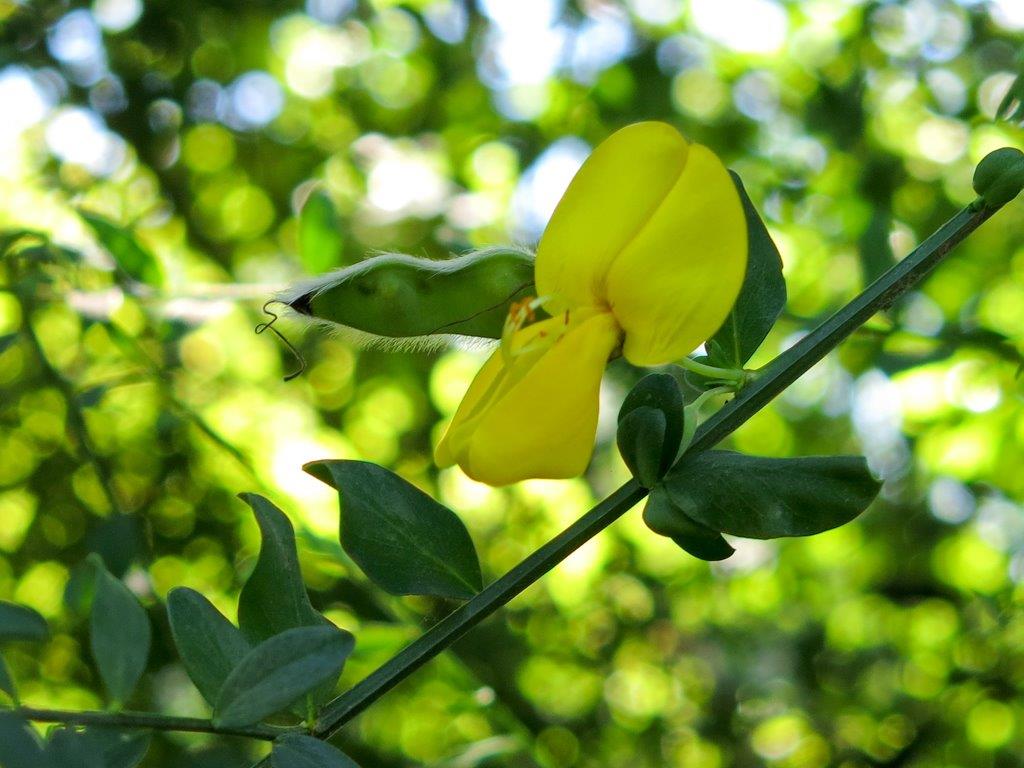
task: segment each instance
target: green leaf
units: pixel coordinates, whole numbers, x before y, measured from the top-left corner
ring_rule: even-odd
[[[876,496],[881,486],[869,471],[863,456],[837,456],[776,459],[752,456],[726,451],[708,451],[684,460],[670,471],[663,482],[674,504],[693,520],[715,531],[756,539],[811,535],[840,526],[860,514]]]
[[[240,628],[246,639],[255,644],[274,636],[286,630],[304,626],[322,626],[329,622],[312,607],[301,576],[293,527],[285,514],[265,498],[256,494],[246,493],[239,496],[253,509],[261,534],[261,547],[256,565],[245,584],[239,597],[238,614]]]
[[[93,753],[101,755],[103,768],[135,768],[145,757],[151,743],[151,734],[147,732],[129,732],[107,727],[91,726],[79,733],[82,746]]]
[[[167,599],[167,610],[173,639],[189,676],[205,699],[213,706],[224,682],[231,672],[251,649],[241,631],[229,622],[203,595],[189,588],[180,587],[171,590]]]
[[[10,713],[0,712],[0,765],[4,768],[50,768],[51,764],[35,733],[26,722]],[[63,768],[62,765],[54,768]]]
[[[301,734],[286,734],[275,739],[271,757],[271,768],[358,768],[357,764],[342,752],[321,740]]]
[[[96,570],[96,582],[90,620],[90,639],[92,654],[111,701],[115,708],[123,704],[130,696],[146,667],[151,641],[151,627],[145,611],[135,596],[126,586],[107,571],[98,556],[92,555],[89,559]]]
[[[115,260],[122,271],[136,281],[155,287],[161,287],[165,281],[160,263],[154,255],[140,244],[129,230],[93,213],[81,212],[81,216],[92,230],[99,241]]]
[[[43,640],[48,637],[49,631],[45,619],[34,610],[25,606],[0,600],[0,641],[11,640]]]
[[[62,725],[51,731],[45,750],[51,764],[60,768],[135,768],[145,758],[152,737],[146,732],[130,733],[103,726],[90,726],[83,731]]]
[[[244,657],[224,682],[214,708],[214,722],[221,727],[239,727],[253,724],[287,707],[308,692],[323,684],[336,681],[354,645],[354,639],[351,634],[332,626],[290,628],[258,645]]]
[[[643,514],[643,520],[652,531],[672,539],[682,549],[694,557],[708,561],[718,561],[726,559],[735,551],[719,533],[688,518],[685,513],[673,504],[667,491],[662,485],[653,488],[647,500]]]
[[[82,733],[67,726],[61,726],[52,730],[49,735],[45,750],[47,757],[52,765],[62,768],[107,768],[101,752],[94,750]]]
[[[2,655],[0,655],[0,690],[8,694],[17,706],[18,700],[17,689],[14,680],[9,671]]]
[[[645,405],[631,411],[619,421],[616,439],[621,456],[633,475],[641,485],[647,488],[653,487],[661,478],[666,442],[666,416],[659,410]]]
[[[334,206],[329,197],[323,190],[316,190],[306,200],[299,217],[299,249],[302,262],[308,271],[315,274],[328,270],[340,264],[344,243]]]
[[[340,540],[344,549],[375,584],[393,595],[415,594],[464,599],[472,597],[482,586],[481,572],[476,552],[466,527],[455,513],[398,476],[372,463],[357,461],[322,461],[306,464],[306,471],[339,491],[340,505]]]
[[[748,259],[745,277],[738,297],[731,312],[721,327],[708,342],[707,347],[710,365],[726,368],[742,368],[761,344],[777,320],[786,303],[786,288],[779,251],[772,240],[764,223],[749,197],[738,174],[730,171],[743,203],[748,233]]]

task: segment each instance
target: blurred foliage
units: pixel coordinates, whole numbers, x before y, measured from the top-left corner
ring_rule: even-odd
[[[55,630],[44,646],[4,648],[27,705],[98,708],[102,685],[88,658],[80,561],[94,551],[139,594],[157,628],[149,668],[129,706],[181,715],[209,714],[172,650],[163,601],[173,585],[197,588],[230,617],[258,546],[258,532],[236,492],[261,491],[283,506],[298,526],[303,569],[315,606],[359,638],[342,683],[355,682],[446,609],[427,598],[381,598],[346,560],[336,540],[336,494],[300,471],[305,460],[351,458],[381,462],[459,511],[478,546],[486,579],[499,575],[627,476],[614,447],[614,413],[637,372],[620,363],[606,382],[599,451],[587,478],[493,490],[432,466],[429,448],[481,360],[478,353],[398,354],[362,351],[284,319],[276,327],[300,343],[310,369],[285,385],[293,360],[269,334],[253,334],[262,302],[285,282],[386,249],[437,257],[482,245],[534,241],[586,149],[626,122],[663,118],[714,149],[739,173],[781,250],[790,292],[787,313],[753,363],[763,363],[816,318],[841,304],[971,198],[972,168],[989,150],[1024,139],[1019,127],[992,122],[1024,43],[1024,6],[1017,0],[688,0],[520,0],[373,2],[346,0],[20,2],[0,0],[0,228],[8,231],[0,282],[0,597],[33,606]],[[1024,749],[1024,412],[1018,375],[1024,341],[1024,207],[1014,202],[976,234],[925,285],[816,368],[733,436],[729,447],[771,457],[864,451],[885,482],[882,497],[859,521],[814,539],[764,543],[735,539],[732,559],[709,567],[648,532],[636,510],[344,730],[338,743],[365,768],[417,765],[472,766],[983,766],[1017,766]],[[245,766],[251,744],[178,734],[157,736],[146,766]],[[118,273],[81,211],[127,226],[158,265],[158,290]],[[317,236],[298,216],[308,198],[338,227],[336,238]]]

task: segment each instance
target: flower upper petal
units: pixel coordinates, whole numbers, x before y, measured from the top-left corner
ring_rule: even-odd
[[[658,209],[666,195],[676,184],[687,161],[689,144],[673,127],[661,122],[642,122],[622,128],[600,144],[580,168],[555,210],[537,248],[535,274],[538,296],[560,296],[571,306],[601,306],[605,304],[605,280],[612,263]]]
[[[712,335],[722,325],[738,295],[745,274],[747,257],[747,232],[742,203],[731,176],[717,156],[705,146],[691,145],[685,167],[660,205],[614,261],[607,276],[607,300],[626,337],[622,354],[635,365],[659,365],[683,357]]]
[[[619,341],[619,330],[611,314],[602,313],[583,321],[538,355],[529,354],[515,360],[495,396],[472,422],[458,460],[465,472],[474,479],[493,485],[502,485],[529,478],[571,478],[584,472],[592,454],[597,422],[600,381],[609,356]]]

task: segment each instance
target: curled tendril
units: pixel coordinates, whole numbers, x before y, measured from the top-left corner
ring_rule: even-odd
[[[285,304],[281,301],[276,299],[272,299],[263,304],[262,311],[271,318],[270,319],[255,326],[255,334],[261,334],[265,331],[269,330],[278,337],[283,344],[288,348],[295,357],[300,367],[295,371],[285,376],[284,381],[290,381],[303,373],[306,368],[306,363],[303,357],[295,346],[279,331],[273,327],[274,323],[280,318],[278,314],[269,309],[269,306],[273,304]]]

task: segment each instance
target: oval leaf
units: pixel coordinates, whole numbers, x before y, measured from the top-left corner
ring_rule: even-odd
[[[91,744],[86,741],[84,734],[67,726],[62,726],[54,729],[50,732],[45,751],[51,765],[63,768],[107,768],[102,753],[93,749]]]
[[[173,639],[189,676],[205,699],[213,706],[224,682],[231,672],[251,649],[240,630],[233,625],[201,594],[191,589],[181,587],[171,590],[167,599],[167,610]]]
[[[787,297],[781,257],[764,223],[749,197],[739,176],[735,172],[729,171],[743,202],[748,234],[748,256],[746,273],[739,295],[728,317],[707,344],[708,355],[712,365],[728,368],[742,368],[762,343],[783,310]]]
[[[146,666],[151,642],[151,627],[146,613],[133,593],[120,581],[107,572],[98,556],[90,556],[90,560],[96,570],[95,595],[92,604],[90,620],[90,642],[92,654],[111,701],[115,707],[124,703],[132,693]]]
[[[0,641],[11,640],[43,640],[47,638],[49,633],[47,623],[41,615],[29,607],[5,601],[0,601]]]
[[[93,213],[81,212],[82,217],[102,244],[114,259],[123,272],[136,281],[155,287],[160,287],[163,283],[163,273],[160,263],[154,255],[140,244],[129,230]]]
[[[684,460],[670,471],[664,482],[673,504],[693,520],[715,531],[756,539],[811,535],[840,526],[860,514],[876,496],[881,486],[871,474],[863,457],[839,456],[774,459],[746,455],[728,451],[708,451]]]
[[[343,753],[321,740],[301,734],[286,734],[275,740],[271,756],[271,768],[358,768],[357,764]]]
[[[261,532],[261,547],[256,565],[241,591],[238,608],[239,625],[246,638],[254,645],[287,630],[303,626],[323,626],[327,622],[311,605],[302,578],[297,555],[294,530],[287,516],[267,499],[259,495],[249,493],[239,495],[252,509]]]
[[[652,531],[672,539],[679,547],[694,557],[707,561],[719,561],[729,558],[735,551],[721,534],[694,521],[673,504],[666,490],[662,485],[653,489],[647,500],[643,514],[643,520]]]
[[[135,768],[145,757],[151,741],[151,734],[147,732],[128,732],[106,727],[91,726],[78,734],[84,748],[95,754],[100,755],[103,768]]]
[[[476,552],[466,527],[455,513],[400,477],[374,464],[357,461],[321,461],[305,465],[306,471],[339,491],[341,512],[340,539],[343,548],[375,584],[394,596],[411,594],[466,599],[472,597],[482,586],[480,567]]]
[[[247,654],[225,680],[214,708],[214,723],[222,727],[239,727],[254,724],[268,716],[284,709],[308,692],[325,683],[336,681],[354,645],[354,639],[351,634],[332,626],[292,628],[260,644]]]
[[[0,712],[0,765],[4,768],[50,768],[51,764],[45,753],[35,733],[26,722],[9,713]]]

